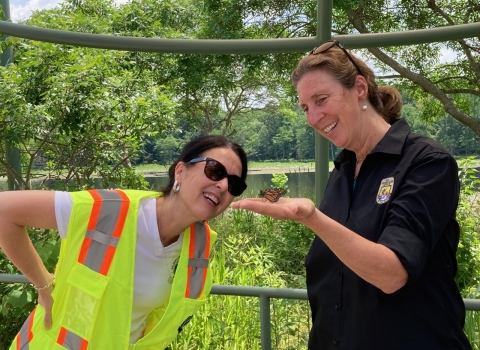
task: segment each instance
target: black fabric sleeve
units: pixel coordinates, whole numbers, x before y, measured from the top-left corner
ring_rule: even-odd
[[[431,152],[416,158],[407,175],[398,188],[388,212],[387,226],[382,233],[378,242],[394,251],[407,271],[409,276],[408,284],[412,283],[418,278],[442,234],[448,234],[445,230],[451,220],[454,220],[459,194],[458,168],[454,159],[447,152]]]

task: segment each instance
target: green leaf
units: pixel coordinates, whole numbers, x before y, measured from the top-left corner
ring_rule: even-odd
[[[29,298],[26,290],[24,289],[23,291],[19,290],[15,290],[10,293],[9,299],[8,299],[11,305],[18,308],[22,308],[29,302]]]

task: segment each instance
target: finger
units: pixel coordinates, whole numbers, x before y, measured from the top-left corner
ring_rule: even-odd
[[[244,203],[254,202],[267,203],[271,203],[263,198],[245,198],[243,199],[232,203],[231,206],[234,209],[248,209],[244,206],[247,205]]]
[[[44,322],[45,328],[46,330],[50,330],[52,325],[52,321],[51,310],[45,310]]]
[[[286,215],[282,214],[285,210],[285,207],[284,207],[278,203],[273,203],[265,200],[259,199],[260,200],[253,199],[255,200],[245,200],[239,201],[233,209],[242,209],[247,210],[263,215],[267,215],[276,218],[282,218]]]

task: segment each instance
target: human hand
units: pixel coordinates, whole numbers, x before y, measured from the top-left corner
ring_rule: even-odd
[[[38,291],[38,304],[42,306],[44,308],[45,312],[44,321],[44,325],[46,330],[50,330],[52,325],[52,315],[53,299],[52,295],[53,291],[53,286],[48,287],[48,288]]]
[[[281,198],[276,202],[271,202],[263,198],[246,198],[233,203],[232,202],[231,209],[244,209],[263,215],[269,216],[275,219],[286,220],[293,220],[304,224],[313,219],[316,210],[315,205],[310,199],[302,198]]]

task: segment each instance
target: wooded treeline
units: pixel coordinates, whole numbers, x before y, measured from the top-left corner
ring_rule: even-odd
[[[118,184],[139,185],[129,165],[148,162],[168,163],[186,140],[197,134],[219,133],[231,136],[245,147],[251,160],[312,159],[314,152],[314,135],[296,105],[296,95],[289,81],[290,73],[304,53],[257,55],[208,55],[147,53],[103,50],[8,38],[1,46],[11,45],[14,49],[14,63],[0,69],[0,138],[16,146],[22,153],[22,181],[25,187],[40,167],[52,178],[60,176],[81,181],[95,174],[108,182],[115,178]],[[117,6],[110,0],[66,0],[56,8],[35,12],[25,23],[41,27],[88,33],[148,37],[206,39],[234,39],[279,38],[314,36],[316,32],[316,0],[248,0],[165,0],[136,0]],[[478,37],[443,43],[402,47],[376,48],[354,51],[374,64],[381,83],[393,84],[403,92],[406,104],[404,114],[412,124],[414,130],[434,137],[457,155],[479,154],[480,121],[478,107],[480,72]],[[361,33],[418,29],[475,22],[479,21],[480,5],[470,1],[373,1],[343,0],[334,2],[333,34]],[[0,177],[13,172],[6,159],[5,143],[0,141]],[[442,56],[447,48],[455,59],[443,63]],[[331,155],[338,151],[332,147]]]

